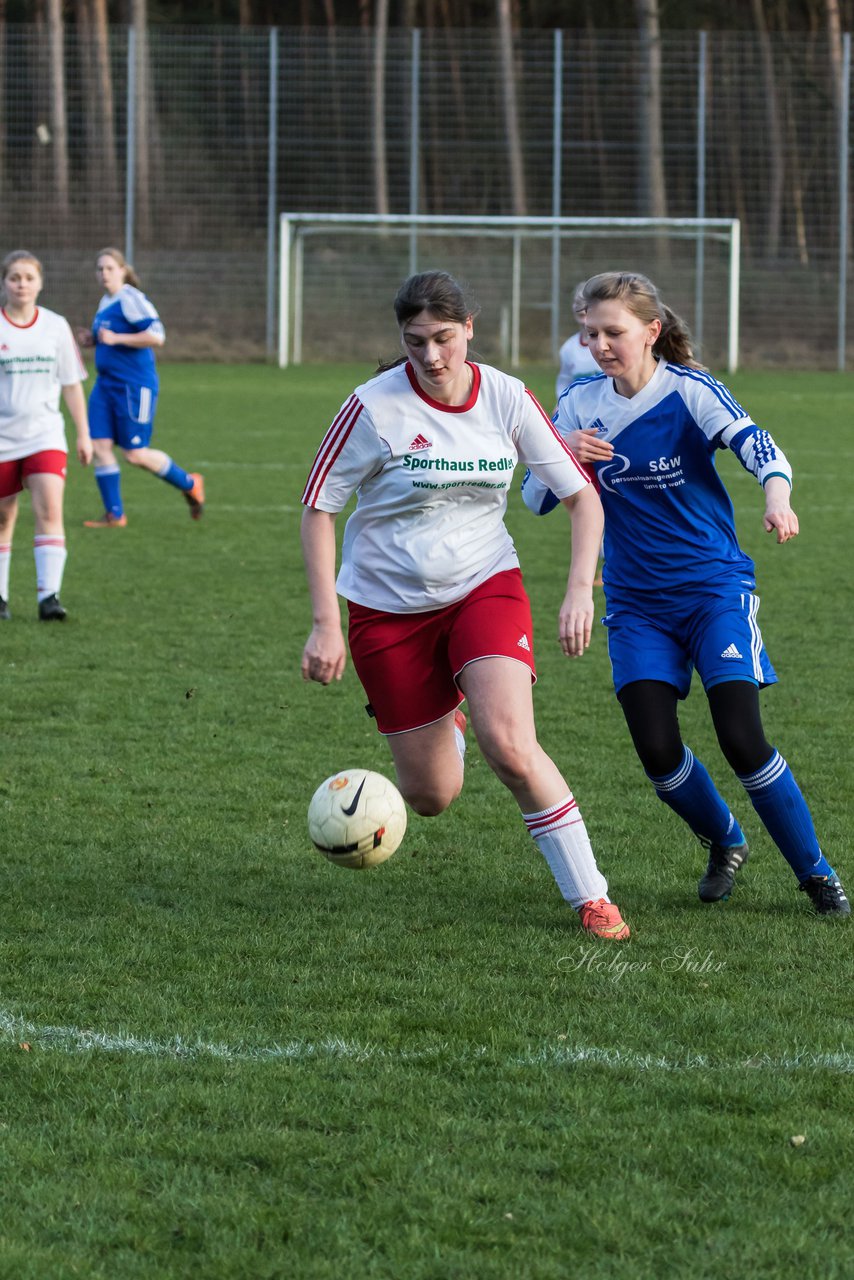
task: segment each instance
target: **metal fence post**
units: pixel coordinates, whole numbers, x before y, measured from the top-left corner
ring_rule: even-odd
[[[554,31],[553,72],[553,162],[552,185],[552,215],[555,219],[561,215],[562,164],[562,113],[563,91],[563,31],[557,27]],[[556,227],[553,236],[551,270],[551,344],[553,360],[557,361],[560,345],[560,268],[561,236],[560,229]]]
[[[843,37],[842,91],[840,96],[839,147],[839,249],[838,284],[839,288],[838,309],[838,341],[837,368],[841,373],[846,367],[846,345],[847,293],[849,198],[848,194],[849,182],[849,124],[851,57],[851,34],[846,32]]]
[[[699,218],[705,218],[706,194],[706,124],[707,102],[707,31],[701,30],[699,36],[698,59],[697,116],[696,203],[695,215]],[[704,333],[704,285],[705,263],[705,232],[699,228],[696,246],[696,283],[694,335],[698,352],[702,352]]]
[[[269,77],[268,124],[267,233],[266,349],[268,357],[274,352],[275,332],[276,225],[277,181],[277,142],[278,64],[278,28],[272,27],[269,34]]]
[[[136,150],[136,33],[133,27],[129,25],[127,53],[126,134],[125,214],[125,236],[124,253],[127,261],[134,261]]]
[[[418,216],[420,195],[419,187],[420,143],[420,73],[421,51],[421,30],[416,28],[411,31],[410,121],[409,172],[409,215],[414,218]],[[417,270],[418,246],[417,227],[413,221],[410,232],[409,253],[409,274],[413,275]]]

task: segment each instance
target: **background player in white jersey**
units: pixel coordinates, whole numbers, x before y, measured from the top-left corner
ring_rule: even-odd
[[[659,797],[681,816],[709,850],[708,866],[698,885],[702,902],[726,899],[748,854],[744,834],[703,766],[681,740],[677,714],[677,700],[687,696],[694,667],[703,681],[719,745],[758,814],[819,914],[837,918],[851,913],[839,879],[821,851],[807,804],[784,758],[768,742],[761,722],[758,689],[777,681],[758,631],[753,561],[738,546],[732,504],[714,466],[714,451],[728,446],[765,489],[764,527],[781,545],[798,534],[798,520],[790,505],[791,467],[767,431],[758,427],[725,387],[695,362],[685,324],[662,302],[652,282],[634,273],[608,272],[585,282],[588,340],[604,376],[572,387],[560,401],[555,423],[580,460],[596,469],[605,513],[605,590],[610,654],[616,690],[639,757]],[[535,475],[522,493],[534,511],[540,510],[546,493]]]
[[[164,452],[150,447],[159,386],[154,351],[165,342],[165,332],[155,307],[143,292],[133,268],[116,248],[106,248],[97,255],[96,272],[104,291],[91,329],[77,332],[82,346],[95,348],[97,379],[89,400],[89,414],[95,454],[95,476],[104,506],[104,516],[83,523],[90,528],[125,527],[127,522],[121,495],[120,472],[113,445],[119,444],[128,463],[151,472],[182,492],[188,502],[192,519],[198,519],[203,513],[205,496],[203,476],[185,471]]]
[[[59,597],[67,555],[63,518],[63,500],[67,462],[67,449],[63,419],[59,406],[60,391],[76,428],[76,453],[84,466],[93,458],[82,380],[88,376],[65,318],[36,304],[43,285],[43,269],[38,259],[26,249],[8,253],[2,264],[2,310],[0,314],[0,620],[11,618],[8,605],[12,543],[18,508],[18,494],[25,488],[29,489],[34,518],[34,551],[36,568],[38,616],[42,621],[63,621],[67,615]]]
[[[337,593],[348,600],[350,652],[381,732],[388,736],[401,792],[415,811],[427,817],[444,811],[462,790],[465,719],[458,708],[465,697],[482,755],[517,800],[527,827],[545,857],[565,899],[578,911],[584,930],[617,941],[630,934],[596,864],[585,827],[565,780],[536,740],[531,689],[534,676],[531,616],[514,546],[505,526],[506,496],[517,460],[528,466],[558,493],[572,521],[572,563],[559,621],[560,640],[567,655],[581,655],[589,644],[593,616],[592,583],[601,531],[601,509],[596,493],[536,401],[519,380],[467,359],[476,308],[453,277],[438,271],[414,275],[401,286],[394,305],[405,357],[377,373],[347,400],[320,445],[305,488],[302,536],[314,621],[302,658],[303,677],[326,684],[341,677],[346,659]],[[335,518],[355,492],[359,499],[346,527],[337,582]]]
[[[559,369],[556,381],[556,400],[578,378],[599,373],[599,367],[588,345],[585,326],[586,304],[583,295],[583,281],[576,286],[573,298],[572,311],[579,328],[562,345],[559,352]]]

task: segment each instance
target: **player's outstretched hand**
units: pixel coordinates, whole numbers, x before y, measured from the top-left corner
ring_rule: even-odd
[[[324,685],[341,680],[346,662],[346,652],[341,628],[314,626],[304,648],[301,667],[303,679],[316,681]]]
[[[566,438],[566,442],[576,458],[583,463],[589,463],[609,460],[612,456],[614,451],[612,444],[599,438],[595,428],[572,431]]]
[[[569,588],[559,612],[558,638],[565,656],[574,657],[581,656],[590,645],[594,612],[592,592],[589,588]]]
[[[776,542],[781,544],[798,535],[799,531],[799,521],[794,511],[789,508],[785,511],[773,510],[766,510],[763,520],[765,531],[770,533],[776,531]]]
[[[87,466],[92,462],[93,454],[93,446],[90,436],[78,436],[76,443],[76,451],[78,459],[83,466]]]
[[[765,496],[766,502],[763,522],[766,533],[776,532],[776,542],[781,544],[798,535],[799,529],[798,518],[790,506],[789,497],[791,491],[787,480],[779,476],[772,476],[765,483]]]

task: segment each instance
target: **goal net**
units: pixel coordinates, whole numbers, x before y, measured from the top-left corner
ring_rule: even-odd
[[[640,271],[654,280],[665,300],[691,327],[698,356],[707,366],[735,371],[738,361],[740,225],[737,219],[546,218],[287,213],[280,214],[278,365],[308,361],[380,361],[398,355],[391,304],[401,282],[416,271],[443,268],[470,286],[480,305],[472,350],[486,361],[513,367],[523,362],[556,361],[559,346],[575,327],[571,306],[575,284],[598,272],[612,269]]]

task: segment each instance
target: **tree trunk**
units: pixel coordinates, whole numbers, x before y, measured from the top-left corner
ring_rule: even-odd
[[[640,170],[638,186],[638,214],[645,217],[667,217],[667,207],[662,120],[661,59],[661,44],[658,0],[634,0],[640,42],[642,61],[640,81],[639,123],[640,129]]]
[[[51,115],[51,138],[53,165],[54,197],[57,214],[62,222],[67,222],[69,215],[69,169],[64,56],[64,36],[61,0],[49,0],[47,11],[50,73]]]
[[[377,0],[374,31],[373,72],[373,119],[372,124],[375,206],[375,213],[384,216],[389,214],[389,200],[385,126],[386,102],[386,66],[389,8],[389,0]]]
[[[770,260],[777,258],[780,248],[785,172],[783,141],[778,96],[773,61],[773,51],[761,0],[751,0],[759,42],[762,66],[768,135],[770,178],[769,183],[764,254]]]
[[[100,173],[97,179],[93,178],[104,195],[110,213],[113,217],[119,188],[115,130],[115,106],[111,65],[107,0],[90,0],[92,50],[91,55],[92,80],[91,90],[87,90],[87,99],[91,91],[91,100],[87,102],[87,113],[96,123],[96,134],[100,142]]]
[[[138,233],[138,240],[150,240],[152,225],[151,181],[153,124],[152,117],[151,74],[148,46],[147,0],[131,0],[131,18],[136,40],[136,100],[134,106],[136,117],[136,153],[134,158],[136,179],[135,187],[136,199],[135,221]]]
[[[513,215],[521,217],[527,215],[526,187],[516,87],[516,74],[513,45],[513,36],[510,0],[496,0],[504,106],[504,117],[507,139],[511,186]]]
[[[6,0],[0,0],[0,193],[6,192],[6,113],[5,109],[6,89]]]

